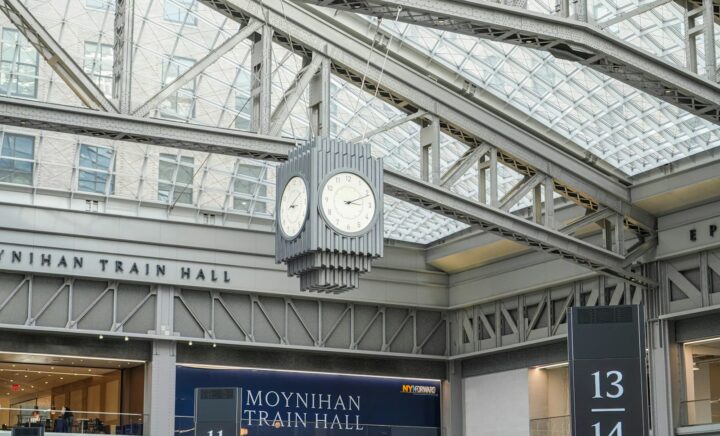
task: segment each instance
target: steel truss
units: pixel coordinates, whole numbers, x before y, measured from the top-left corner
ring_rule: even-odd
[[[487,1],[477,1],[470,4],[464,1],[445,0],[300,0],[304,2],[383,18],[394,19],[408,23],[548,51],[559,58],[579,62],[716,124],[720,124],[720,89],[714,81],[715,68],[712,69],[713,81],[707,80],[663,61],[650,54],[626,44],[613,36],[580,21],[540,14]],[[714,47],[714,39],[708,45]]]
[[[271,0],[260,3],[246,0],[201,0],[207,5],[244,24],[254,19],[268,23],[275,29],[273,36],[276,42],[310,60],[318,52],[330,59],[333,73],[373,94],[410,114],[409,119],[423,124],[422,143],[424,162],[433,162],[434,168],[423,168],[424,178],[438,185],[450,186],[450,182],[485,154],[478,152],[462,157],[459,164],[442,178],[439,174],[439,132],[443,131],[473,148],[482,147],[482,151],[493,151],[485,167],[491,174],[497,172],[496,163],[502,163],[523,174],[531,181],[542,181],[564,196],[592,211],[600,210],[604,204],[616,213],[615,244],[606,244],[606,248],[615,250],[623,259],[610,262],[606,270],[627,279],[650,283],[623,269],[625,252],[623,232],[626,226],[644,239],[652,235],[655,226],[653,217],[629,204],[624,198],[626,190],[606,176],[594,170],[590,178],[577,166],[588,167],[560,151],[551,144],[498,117],[485,108],[454,92],[450,92],[417,71],[391,58],[381,59],[370,51],[367,42],[347,35],[306,9],[289,4],[280,4]],[[536,183],[528,188],[536,192],[536,222],[546,224],[540,226],[543,243],[522,232],[498,232],[502,235],[562,256],[563,250],[547,241],[554,224],[551,209],[545,212],[546,219],[541,219],[541,196]],[[414,203],[456,219],[458,217],[441,203],[453,196],[447,191],[432,201],[420,193],[425,188],[411,180],[415,193],[409,196],[391,187],[387,192],[402,199],[424,198]],[[508,209],[522,197],[526,190],[498,205],[492,200],[497,197],[496,185],[489,188],[490,206]],[[600,268],[600,262],[576,253],[566,258],[582,261],[583,265]],[[413,117],[420,111],[429,113],[424,117]],[[582,190],[570,188],[579,185]],[[545,194],[552,197],[549,188]],[[430,152],[435,159],[429,159]]]
[[[654,217],[631,205],[627,187],[560,150],[556,144],[500,117],[474,100],[447,89],[416,69],[392,58],[382,59],[368,48],[368,42],[348,35],[306,9],[272,0],[258,2],[247,0],[201,0],[206,4],[241,23],[244,29],[158,94],[168,94],[201,71],[202,66],[215,60],[234,44],[252,34],[255,41],[253,48],[253,124],[257,131],[276,133],[281,120],[286,117],[289,109],[281,107],[273,115],[270,111],[269,60],[269,38],[307,59],[308,70],[302,70],[284,100],[290,106],[304,87],[310,86],[315,132],[322,132],[329,126],[329,72],[333,73],[407,112],[410,120],[421,123],[424,161],[423,177],[436,186],[426,185],[389,172],[394,184],[388,184],[388,193],[425,208],[468,223],[481,225],[488,230],[593,269],[646,285],[653,283],[625,269],[626,260],[635,253],[626,253],[624,245],[626,227],[642,241],[651,238],[655,227]],[[283,160],[295,141],[220,129],[216,129],[12,99],[0,99],[0,122],[10,125],[216,153],[270,160]],[[590,245],[567,233],[555,231],[553,190],[594,212],[607,209],[611,215],[599,217],[608,234],[603,248]],[[462,214],[455,206],[459,198],[450,192],[453,183],[476,163],[482,175],[480,202],[468,201]],[[471,150],[444,174],[440,174],[440,135],[442,131],[470,146]],[[506,165],[526,177],[507,196],[498,199],[497,164]],[[534,223],[514,218],[506,212],[531,192],[533,196]],[[130,67],[120,62],[115,69],[121,83]],[[124,9],[118,7],[116,24],[121,27],[126,22]],[[490,187],[484,185],[486,171],[490,176]],[[25,29],[37,31],[36,22]],[[116,37],[122,37],[124,33],[116,28]],[[78,72],[86,80],[91,80],[82,72]],[[30,14],[25,21],[34,22]]]
[[[152,339],[190,340],[258,347],[311,348],[334,352],[382,353],[430,358],[446,356],[449,352],[447,345],[448,335],[446,313],[438,310],[267,296],[243,293],[192,290],[163,286],[138,285],[113,281],[103,281],[15,274],[0,274],[0,326],[9,329],[27,329],[86,334]]]
[[[659,278],[659,289],[650,291],[615,278],[598,276],[481,302],[463,307],[444,310],[264,295],[258,294],[184,289],[178,287],[141,285],[114,281],[0,273],[0,326],[7,329],[26,329],[73,334],[172,340],[287,349],[311,349],[328,352],[399,355],[431,359],[446,358],[455,359],[527,345],[563,340],[567,331],[567,314],[571,307],[646,303],[654,317],[661,318],[716,310],[720,305],[720,250],[696,253],[672,260],[655,262],[644,266],[646,275]],[[159,325],[169,326],[164,332]]]

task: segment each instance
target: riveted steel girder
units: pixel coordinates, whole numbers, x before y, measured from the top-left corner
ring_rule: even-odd
[[[80,108],[11,98],[0,98],[0,124],[117,140],[207,152],[276,161],[286,160],[288,151],[296,145],[296,141],[282,138],[265,136],[236,130],[214,128],[149,118],[143,118],[102,112]]]
[[[274,41],[309,59],[314,51],[321,53],[331,59],[333,73],[408,113],[413,114],[422,110],[439,117],[441,131],[472,147],[489,144],[498,148],[498,160],[523,174],[531,176],[538,172],[552,177],[557,192],[577,203],[594,210],[603,205],[627,217],[630,228],[641,233],[652,232],[655,226],[655,217],[629,203],[627,187],[614,178],[588,165],[539,132],[534,131],[521,122],[503,118],[476,98],[444,86],[420,67],[373,50],[370,42],[344,31],[309,8],[278,0],[200,0],[201,2],[242,23],[254,18],[266,22],[275,29]]]
[[[663,61],[651,54],[629,45],[612,35],[584,22],[537,13],[480,0],[299,0],[303,2],[379,17],[402,21],[409,23],[547,51],[561,59],[579,62],[594,69],[716,124],[720,124],[720,86],[696,74]]]
[[[549,253],[593,270],[617,277],[642,286],[655,285],[653,281],[631,272],[624,267],[624,256],[596,246],[576,238],[569,238],[564,234],[518,216],[493,207],[464,198],[436,185],[419,181],[415,178],[386,169],[384,175],[385,193],[415,205],[441,214],[531,247],[537,250]]]

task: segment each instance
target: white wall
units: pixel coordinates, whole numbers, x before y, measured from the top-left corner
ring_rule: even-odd
[[[467,378],[463,380],[464,404],[464,435],[473,436],[529,436],[529,411],[528,372],[527,368]]]

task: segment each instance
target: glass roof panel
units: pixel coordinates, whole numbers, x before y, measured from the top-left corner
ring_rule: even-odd
[[[710,123],[576,63],[557,59],[546,52],[408,25],[384,21],[381,28],[535,118],[631,176],[720,144],[720,130]],[[199,3],[175,0],[136,0],[134,80],[132,106],[137,108],[174,78],[239,30],[237,23]],[[150,116],[168,118],[175,121],[246,130],[250,130],[250,42],[241,42],[173,96],[151,111]],[[372,144],[374,154],[383,157],[386,166],[417,178],[420,174],[419,125],[409,122],[370,137],[369,132],[406,114],[346,82],[334,78],[332,86],[332,135],[347,140],[365,139]],[[103,89],[108,53],[101,45],[111,46],[113,33],[112,0],[27,0],[23,1],[77,62],[83,65],[93,56],[87,70]],[[197,199],[198,208],[231,210],[236,213],[272,217],[274,194],[274,168],[272,164],[193,153],[206,195]],[[607,27],[607,31],[678,66],[685,65],[682,11],[675,3],[669,3]],[[465,225],[389,197],[385,199],[386,236],[424,244],[463,229]],[[272,107],[276,107],[302,67],[302,58],[283,48],[273,45]],[[80,105],[68,87],[40,60],[36,100]],[[602,22],[645,3],[634,0],[589,0],[590,17],[602,27]],[[313,134],[309,129],[306,93],[283,127],[283,135],[304,140]],[[444,172],[468,147],[443,134],[440,166]],[[474,199],[478,197],[478,171],[473,167],[451,188],[458,194]],[[521,175],[501,165],[499,172],[500,198],[522,180]],[[530,0],[512,3],[541,13],[555,13],[555,0]],[[138,152],[131,160],[136,163],[149,150],[135,145]],[[129,179],[118,179],[118,193],[123,184]],[[515,207],[528,206],[528,197]],[[14,28],[3,19],[2,28]]]
[[[692,154],[720,145],[720,127],[580,64],[555,58],[546,52],[408,24],[384,20],[381,27],[394,37],[434,58],[472,82],[532,116],[629,175],[635,175]],[[682,12],[677,5],[666,4],[606,29],[642,48],[682,67],[685,59],[682,31]],[[607,19],[617,11],[637,7],[636,3],[615,4],[605,0],[597,0],[593,10]],[[531,10],[545,3],[531,2]],[[545,8],[544,13],[554,13],[554,9]]]

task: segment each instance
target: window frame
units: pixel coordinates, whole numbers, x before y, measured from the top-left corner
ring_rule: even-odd
[[[10,77],[6,85],[0,79],[0,95],[9,96],[14,96],[32,99],[37,99],[39,76],[39,54],[37,51],[17,29],[2,26],[0,29],[0,74],[2,74],[4,64],[10,64]],[[18,92],[20,81],[20,77],[31,77],[27,75],[19,73],[22,67],[27,67],[35,69],[32,75],[32,93],[24,93]],[[4,50],[6,45],[9,45],[5,38],[6,32],[14,32],[17,36],[12,52],[12,61],[8,61],[4,60]],[[22,54],[22,49],[30,49],[34,54],[34,65],[26,62],[21,62]],[[11,91],[14,84],[14,92]]]
[[[163,5],[163,20],[171,23],[188,26],[197,27],[199,22],[197,14],[198,9],[196,0],[164,0]],[[169,12],[168,6],[177,10],[178,18],[173,17],[174,12]],[[183,7],[182,3],[186,3],[187,7]],[[185,20],[182,16],[185,10]]]
[[[197,89],[197,77],[195,77],[176,92],[166,98],[160,105],[158,110],[161,116],[172,119],[187,120],[196,118],[196,103],[198,98]],[[166,55],[163,59],[161,77],[161,84],[162,88],[166,87],[197,63],[195,59],[178,56]],[[178,109],[179,101],[181,97],[185,97],[186,93],[190,93],[190,109],[188,114],[179,114]],[[168,80],[168,72],[171,66],[177,69],[177,74],[170,80]],[[181,71],[181,66],[187,66],[187,69]]]
[[[35,156],[36,148],[36,136],[20,133],[2,131],[0,134],[0,163],[4,160],[15,162],[25,162],[30,164],[30,172],[24,172],[21,174],[29,174],[30,178],[29,183],[19,183],[0,179],[0,183],[21,186],[34,186],[36,178],[36,160]],[[30,159],[22,157],[16,157],[15,155],[9,156],[4,155],[3,152],[5,148],[5,140],[10,136],[16,138],[20,137],[29,139],[31,140],[32,158]],[[15,148],[14,143],[12,148]]]
[[[193,205],[194,194],[195,160],[193,156],[187,156],[180,154],[164,153],[160,153],[158,163],[158,201],[170,204],[178,204]],[[181,167],[185,167],[190,168],[190,179],[189,183],[183,182],[178,182],[178,176]],[[172,180],[163,179],[161,175],[163,164],[169,165],[173,165],[172,172],[173,173]],[[189,202],[179,200],[181,196],[189,194]],[[162,185],[166,185],[170,188],[166,190],[160,188]],[[165,197],[167,198],[162,198],[163,192],[166,192]],[[183,188],[178,193],[177,187]],[[187,162],[188,159],[192,161]]]
[[[259,215],[267,217],[273,216],[273,206],[275,200],[268,195],[269,188],[275,185],[267,179],[268,167],[264,165],[247,161],[238,161],[232,181],[232,210],[238,213],[250,215]],[[260,172],[258,177],[241,173],[242,166],[247,167],[259,168]],[[237,189],[238,182],[248,182],[253,189],[253,192],[242,192]],[[247,208],[241,208],[236,205],[238,201],[249,201],[250,203]],[[262,211],[257,209],[257,203],[262,203],[266,205],[266,210]]]
[[[103,74],[103,48],[109,48],[111,55],[111,60],[114,61],[114,46],[110,44],[99,43],[94,41],[84,41],[83,48],[83,70],[85,73],[98,87],[107,97],[112,98],[114,90],[114,75],[111,61],[109,72],[109,74]],[[87,64],[88,58],[88,46],[95,46],[95,54],[92,60],[92,68],[89,69]],[[109,83],[109,93],[105,92],[103,83],[107,80]]]
[[[105,11],[110,10],[110,9],[115,7],[117,1],[113,0],[85,0],[84,5],[86,9],[94,10],[99,11]],[[102,3],[106,6],[94,6],[89,4],[89,3],[94,1],[98,2]]]
[[[115,171],[115,163],[117,150],[110,146],[95,145],[86,143],[78,142],[77,174],[76,188],[78,192],[94,194],[101,194],[107,196],[114,195],[115,181],[116,172]],[[107,169],[103,169],[88,167],[82,165],[82,151],[84,147],[90,148],[110,150],[111,152]],[[95,190],[86,190],[82,189],[80,184],[81,180],[82,173],[104,174],[107,176],[104,184],[104,188],[102,192]],[[96,185],[99,182],[95,181]]]

